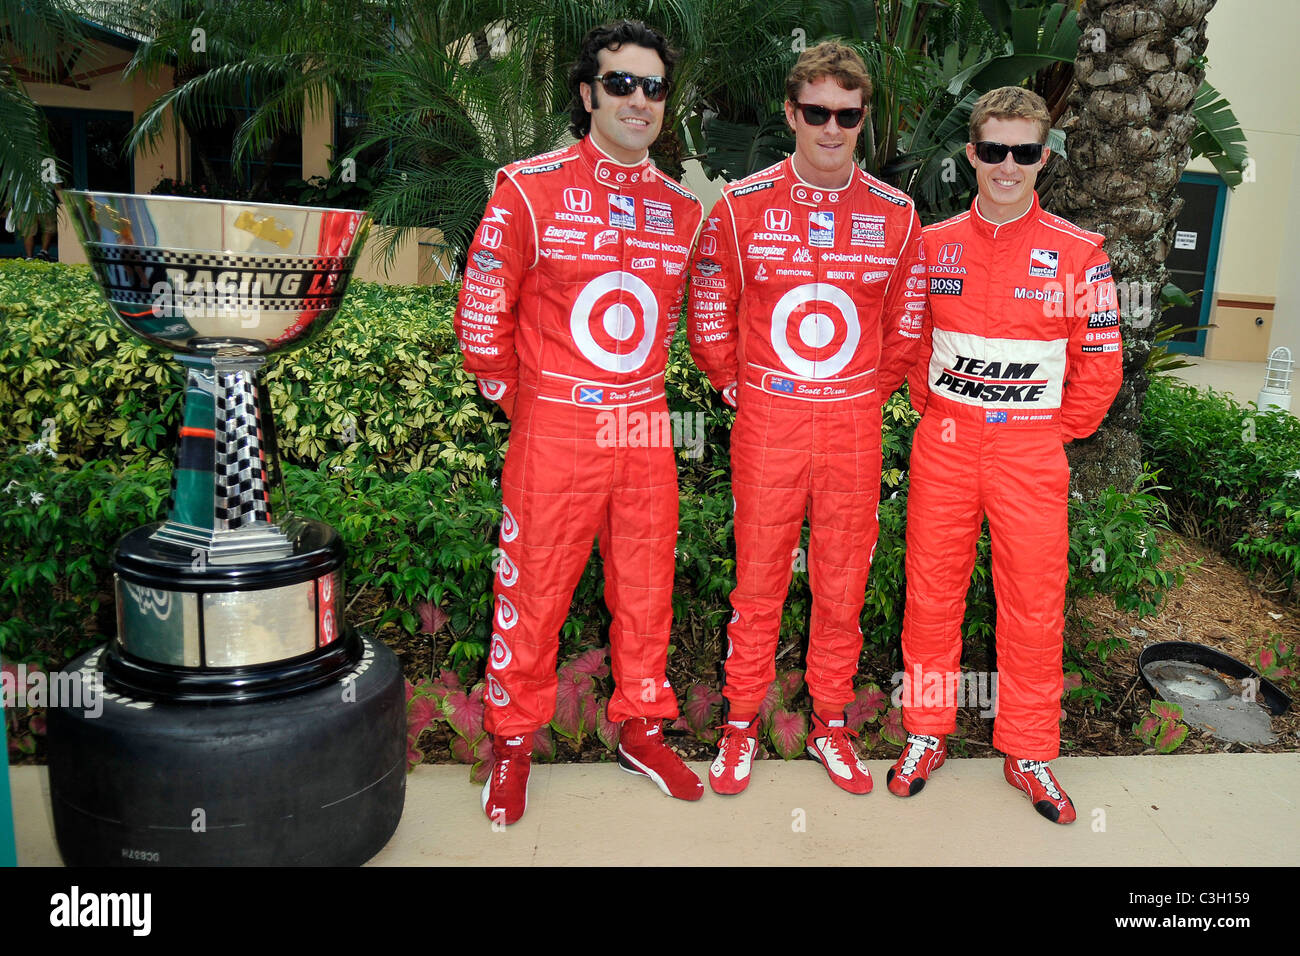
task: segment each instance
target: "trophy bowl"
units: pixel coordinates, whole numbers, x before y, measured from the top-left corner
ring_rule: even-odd
[[[345,547],[336,530],[322,522],[286,514],[272,520],[270,490],[278,471],[274,422],[261,371],[271,354],[301,345],[320,332],[338,310],[371,223],[366,212],[187,198],[67,191],[62,195],[100,287],[119,320],[140,339],[178,358],[187,380],[166,521],[137,528],[121,538],[113,555],[118,634],[69,668],[103,690],[99,711],[51,708],[49,723],[51,800],[60,852],[71,865],[355,864],[373,856],[395,830],[404,798],[405,705],[401,670],[391,650],[345,625]]]
[[[66,191],[62,194],[72,223],[100,285],[118,318],[136,335],[159,348],[184,355],[209,356],[263,355],[305,343],[323,328],[337,311],[372,221],[361,211],[181,197]]]

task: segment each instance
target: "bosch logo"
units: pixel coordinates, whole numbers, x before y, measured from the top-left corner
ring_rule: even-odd
[[[787,232],[791,224],[791,212],[787,209],[770,208],[765,211],[764,218],[765,228],[770,231],[779,232]]]
[[[563,196],[565,206],[569,211],[579,213],[588,213],[591,209],[591,195],[588,189],[573,187],[565,189]]]
[[[502,239],[502,234],[496,226],[488,224],[484,224],[480,231],[480,240],[482,245],[490,249],[496,249],[501,245]]]
[[[962,243],[945,243],[938,251],[936,258],[937,263],[950,266],[958,264],[962,255]]]

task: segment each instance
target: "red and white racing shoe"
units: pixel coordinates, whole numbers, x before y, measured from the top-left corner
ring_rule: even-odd
[[[630,718],[622,722],[617,757],[620,767],[627,772],[649,776],[665,794],[682,800],[695,801],[702,797],[704,789],[700,780],[685,764],[680,756],[668,747],[663,739],[661,719]]]
[[[1046,761],[1020,760],[1007,756],[1004,763],[1004,774],[1009,783],[1026,793],[1036,809],[1041,815],[1058,824],[1069,824],[1077,818],[1073,803],[1057,782]]]
[[[923,789],[931,773],[945,762],[947,754],[946,735],[938,736],[919,735],[909,733],[902,753],[887,775],[887,784],[890,792],[903,797],[914,795]]]
[[[489,777],[482,790],[482,806],[487,816],[495,823],[506,825],[512,824],[521,818],[526,809],[528,780],[531,767],[531,734],[512,737],[493,735],[493,763]]]
[[[871,791],[873,784],[868,768],[859,758],[850,738],[857,735],[847,729],[842,719],[833,719],[824,724],[814,711],[813,716],[813,727],[807,739],[807,750],[810,755],[822,763],[833,783],[850,793],[865,794]]]
[[[750,781],[752,763],[758,748],[756,720],[752,720],[746,728],[730,723],[721,726],[722,735],[719,740],[719,751],[710,768],[709,779],[711,789],[716,793],[724,795],[735,795],[745,790]]]

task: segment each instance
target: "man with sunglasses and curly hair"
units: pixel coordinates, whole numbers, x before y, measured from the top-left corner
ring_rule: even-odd
[[[805,515],[809,523],[808,571],[813,599],[805,676],[814,706],[806,750],[824,766],[833,784],[851,793],[864,795],[873,787],[869,772],[855,750],[844,718],[863,642],[859,621],[876,540],[881,463],[881,406],[901,384],[917,347],[925,294],[920,222],[910,197],[862,172],[853,159],[872,91],[862,58],[842,43],[824,42],[804,51],[787,78],[785,116],[797,144],[791,158],[726,187],[702,230],[691,281],[690,344],[695,360],[737,415],[731,437],[737,584],[732,594],[724,693],[729,713],[708,778],[715,793],[736,794],[747,788],[760,729],[759,711],[775,677],[775,656],[784,605]]]
[[[1065,825],[1076,818],[1074,806],[1046,763],[1058,755],[1065,589],[1067,579],[1069,470],[1063,444],[1094,433],[1116,395],[1122,375],[1118,305],[1102,237],[1042,210],[1033,185],[1050,152],[1045,145],[1051,118],[1041,97],[1025,89],[1005,86],[982,95],[973,106],[966,152],[979,188],[969,212],[925,228],[929,298],[918,361],[909,374],[911,400],[922,416],[913,438],[908,505],[902,701],[907,743],[887,778],[890,791],[904,797],[916,794],[947,757],[946,735],[955,729],[965,599],[984,517],[989,520],[996,613],[997,690],[993,745],[1005,753],[1004,774],[1048,820]]]
[[[505,166],[471,245],[455,325],[466,365],[483,395],[500,405],[512,424],[502,478],[503,513],[494,587],[493,627],[485,686],[485,726],[493,738],[493,766],[483,793],[483,808],[492,821],[510,825],[524,814],[534,735],[556,712],[558,634],[596,537],[603,558],[614,689],[605,717],[617,727],[620,767],[650,777],[667,795],[697,800],[704,790],[698,778],[664,742],[661,723],[679,712],[666,672],[679,507],[673,444],[627,428],[626,440],[610,439],[609,419],[639,413],[652,423],[668,421],[664,384],[666,360],[684,294],[688,256],[703,215],[698,199],[656,169],[647,152],[661,130],[675,55],[662,35],[639,22],[619,21],[590,32],[569,75],[575,145]]]

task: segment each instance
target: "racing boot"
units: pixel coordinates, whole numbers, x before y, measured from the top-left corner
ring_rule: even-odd
[[[1007,756],[1004,763],[1004,775],[1010,784],[1026,793],[1037,811],[1052,822],[1060,824],[1069,824],[1077,818],[1073,803],[1057,782],[1046,761],[1022,760]]]
[[[931,773],[944,763],[947,755],[946,735],[936,736],[909,734],[903,752],[887,774],[887,784],[890,792],[903,797],[914,795],[923,789]]]
[[[512,737],[493,735],[493,762],[489,776],[482,792],[482,806],[487,816],[495,823],[506,825],[512,824],[521,818],[526,809],[528,780],[531,767],[531,734]]]
[[[622,722],[617,757],[619,766],[627,772],[649,776],[665,794],[682,800],[695,801],[702,797],[704,789],[700,780],[664,742],[661,719],[630,718]]]
[[[722,732],[719,742],[719,751],[710,768],[709,780],[711,789],[717,794],[732,795],[742,792],[749,785],[752,762],[758,749],[756,718],[747,722],[747,726],[740,726],[736,723],[728,723],[719,728]]]
[[[824,765],[832,782],[849,793],[866,794],[872,790],[873,782],[867,767],[858,756],[850,738],[858,735],[848,730],[842,717],[824,721],[813,711],[813,726],[807,738],[807,752]]]

